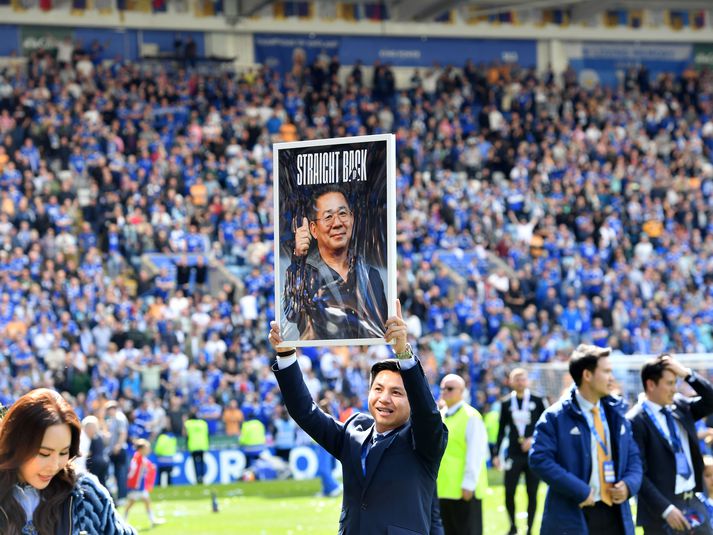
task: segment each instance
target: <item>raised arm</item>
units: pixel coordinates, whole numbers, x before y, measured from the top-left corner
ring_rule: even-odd
[[[686,381],[695,391],[698,396],[690,399],[681,399],[679,401],[688,406],[695,421],[699,420],[713,413],[713,387],[709,381],[697,374],[669,355],[661,357],[667,369],[673,373],[678,377]]]
[[[415,449],[423,457],[437,470],[447,442],[447,430],[441,416],[420,363],[413,354],[410,347],[407,343],[407,327],[402,317],[400,301],[396,301],[396,316],[390,317],[386,323],[387,330],[384,338],[393,345],[393,349],[401,365],[401,374],[411,409],[411,427],[413,432]]]
[[[297,360],[295,348],[276,348],[283,341],[277,323],[271,321],[271,330],[269,336],[269,341],[277,353],[277,363],[272,367],[280,388],[283,400],[290,415],[301,428],[332,455],[338,457],[343,445],[344,435],[344,425],[320,410],[312,398],[306,386],[300,369]]]

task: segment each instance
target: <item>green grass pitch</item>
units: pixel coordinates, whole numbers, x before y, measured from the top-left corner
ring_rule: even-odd
[[[139,532],[154,535],[206,535],[219,534],[242,535],[336,535],[341,498],[328,498],[314,497],[321,487],[318,480],[297,481],[289,480],[185,487],[158,488],[153,491],[152,496],[155,511],[166,522],[151,529],[143,504],[137,503],[131,510],[129,521]],[[510,527],[504,505],[504,488],[501,483],[502,474],[490,470],[491,487],[483,503],[484,535],[505,535]],[[517,519],[520,535],[526,534],[526,495],[524,485],[520,485],[516,495]],[[539,526],[546,489],[545,484],[541,484],[535,526],[535,533],[539,533]],[[219,512],[213,514],[211,503],[211,490],[217,494]]]
[[[242,535],[336,535],[341,498],[328,498],[314,497],[321,487],[318,480],[297,481],[289,480],[185,487],[157,488],[152,492],[153,509],[166,522],[151,529],[142,503],[135,504],[130,513],[129,522],[141,533],[149,533],[157,535],[221,534]],[[504,488],[499,484],[493,484],[484,502],[485,534],[503,535],[508,531],[509,524],[504,506]],[[521,532],[525,533],[526,517],[524,513],[526,502],[524,485],[516,495]],[[211,491],[216,491],[220,511],[213,514],[211,504]],[[544,486],[541,487],[540,503],[544,501]],[[500,474],[491,473],[491,479],[501,479]]]

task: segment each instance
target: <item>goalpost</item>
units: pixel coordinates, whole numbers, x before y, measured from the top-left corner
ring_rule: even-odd
[[[551,404],[558,400],[564,393],[568,392],[573,382],[568,371],[568,362],[558,362],[522,364],[529,371],[530,389],[536,394],[545,396]],[[628,402],[630,406],[636,403],[638,396],[643,390],[641,383],[640,370],[645,362],[655,357],[655,355],[612,355],[609,360],[612,364],[615,381],[614,393],[620,395]],[[713,353],[696,353],[692,354],[671,354],[681,363],[709,379],[713,376]],[[679,382],[679,390],[691,396],[692,392],[683,390],[688,387]]]

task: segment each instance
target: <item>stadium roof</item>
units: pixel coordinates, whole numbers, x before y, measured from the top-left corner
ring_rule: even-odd
[[[383,0],[383,4],[388,7],[392,20],[407,22],[425,22],[433,19],[447,10],[463,6],[470,6],[477,11],[471,11],[470,15],[495,15],[499,13],[533,9],[553,9],[571,7],[591,15],[610,9],[669,9],[673,7],[671,0],[482,0]],[[239,16],[252,16],[259,10],[275,2],[273,0],[243,0],[239,2]],[[676,10],[697,9],[709,9],[712,4],[711,0],[676,0],[675,5]],[[345,3],[361,3],[365,0],[341,0]]]

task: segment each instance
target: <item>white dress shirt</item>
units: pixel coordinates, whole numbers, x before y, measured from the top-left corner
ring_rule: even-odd
[[[297,362],[297,357],[295,352],[292,355],[284,357],[277,356],[277,361],[278,369],[281,370],[286,368],[296,362]],[[400,359],[399,363],[401,370],[407,370],[413,367],[416,363],[415,356],[407,359]]]
[[[599,471],[598,454],[597,450],[598,446],[597,438],[591,430],[595,428],[594,425],[592,410],[595,405],[587,400],[576,389],[575,394],[578,403],[590,427],[590,433],[592,468],[589,485],[594,491],[594,502],[601,501],[601,493]],[[610,432],[607,419],[602,410],[601,402],[599,400],[597,403],[605,434],[604,438],[611,458],[613,459],[611,448]]]

